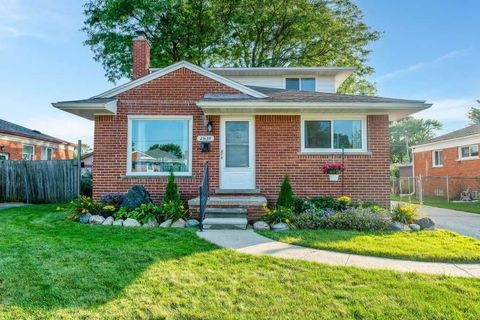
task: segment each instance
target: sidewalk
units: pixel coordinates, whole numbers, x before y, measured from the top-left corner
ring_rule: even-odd
[[[314,249],[292,245],[272,240],[256,233],[252,230],[209,230],[202,232],[197,232],[198,236],[221,247],[233,249],[243,253],[257,255],[264,255],[281,258],[303,260],[327,264],[335,266],[351,266],[369,269],[386,269],[404,272],[418,272],[432,274],[439,274],[452,276],[480,278],[480,264],[463,264],[423,262],[393,259],[365,256]]]

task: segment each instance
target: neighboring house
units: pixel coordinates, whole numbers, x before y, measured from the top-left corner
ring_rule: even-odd
[[[126,192],[132,185],[143,184],[157,201],[162,197],[170,163],[175,163],[175,174],[183,199],[197,198],[205,163],[209,160],[211,197],[231,201],[233,196],[247,195],[252,199],[266,199],[271,202],[275,200],[285,174],[289,175],[295,193],[300,197],[337,196],[344,194],[366,201],[375,201],[385,206],[389,206],[389,122],[430,107],[423,101],[339,94],[336,90],[355,69],[344,67],[229,68],[203,68],[187,62],[179,62],[161,69],[149,69],[150,46],[144,36],[140,34],[133,43],[133,80],[89,99],[52,103],[57,108],[95,121],[93,188],[94,199],[108,192]],[[342,162],[342,148],[346,151],[343,158],[347,169],[340,182],[332,182],[320,170],[326,162]],[[165,150],[171,147],[170,156],[148,154],[153,145]],[[250,219],[259,218],[261,209],[249,214]],[[202,143],[209,141],[209,148]]]
[[[479,156],[480,134],[480,124],[476,124],[432,139],[419,145],[413,146],[414,164],[414,176],[426,176],[443,177],[447,176],[454,177],[467,177],[480,176],[480,161]]]
[[[57,160],[72,159],[74,154],[75,145],[66,141],[52,137],[35,130],[29,129],[7,121],[0,119],[0,160]]]
[[[94,152],[93,151],[82,155],[81,160],[81,175],[84,176],[88,174],[92,174]]]

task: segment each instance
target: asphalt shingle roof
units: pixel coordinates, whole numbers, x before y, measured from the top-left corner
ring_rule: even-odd
[[[420,145],[427,144],[437,142],[459,138],[476,134],[480,134],[480,124],[475,124],[465,128],[454,131],[434,138],[423,143]]]
[[[416,100],[412,100],[389,98],[374,96],[351,95],[345,94],[318,92],[314,92],[291,90],[272,88],[253,86],[247,86],[250,88],[268,96],[269,97],[260,99],[251,97],[243,94],[235,95],[219,95],[211,94],[205,95],[204,100],[213,101],[230,101],[235,98],[244,101],[257,101],[286,102],[313,102],[356,103],[360,102],[371,103],[423,103],[426,101]]]
[[[21,136],[35,139],[53,142],[58,143],[70,143],[66,141],[59,139],[53,137],[42,133],[36,130],[33,130],[13,123],[0,119],[0,133],[4,133],[8,134]]]

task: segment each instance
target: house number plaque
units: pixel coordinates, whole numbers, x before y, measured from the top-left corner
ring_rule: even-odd
[[[197,141],[200,142],[213,142],[214,140],[214,136],[210,135],[200,135],[202,136],[197,136]]]

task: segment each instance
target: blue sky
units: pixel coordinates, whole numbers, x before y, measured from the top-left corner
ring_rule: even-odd
[[[383,32],[382,38],[373,45],[370,64],[376,68],[376,73],[370,78],[377,83],[378,94],[382,96],[412,99],[424,99],[435,104],[432,108],[416,116],[437,119],[444,124],[444,132],[460,128],[468,124],[465,114],[470,106],[475,105],[475,99],[480,99],[480,38],[478,34],[480,27],[480,0],[444,0],[440,1],[426,0],[356,0],[365,15],[365,21],[372,27]],[[101,65],[93,60],[91,50],[83,45],[86,36],[80,31],[83,21],[82,1],[48,0],[0,0],[0,92],[2,96],[0,107],[0,118],[72,141],[79,139],[91,144],[93,139],[93,122],[57,110],[50,106],[51,101],[85,98],[109,89],[112,85],[106,80]]]

